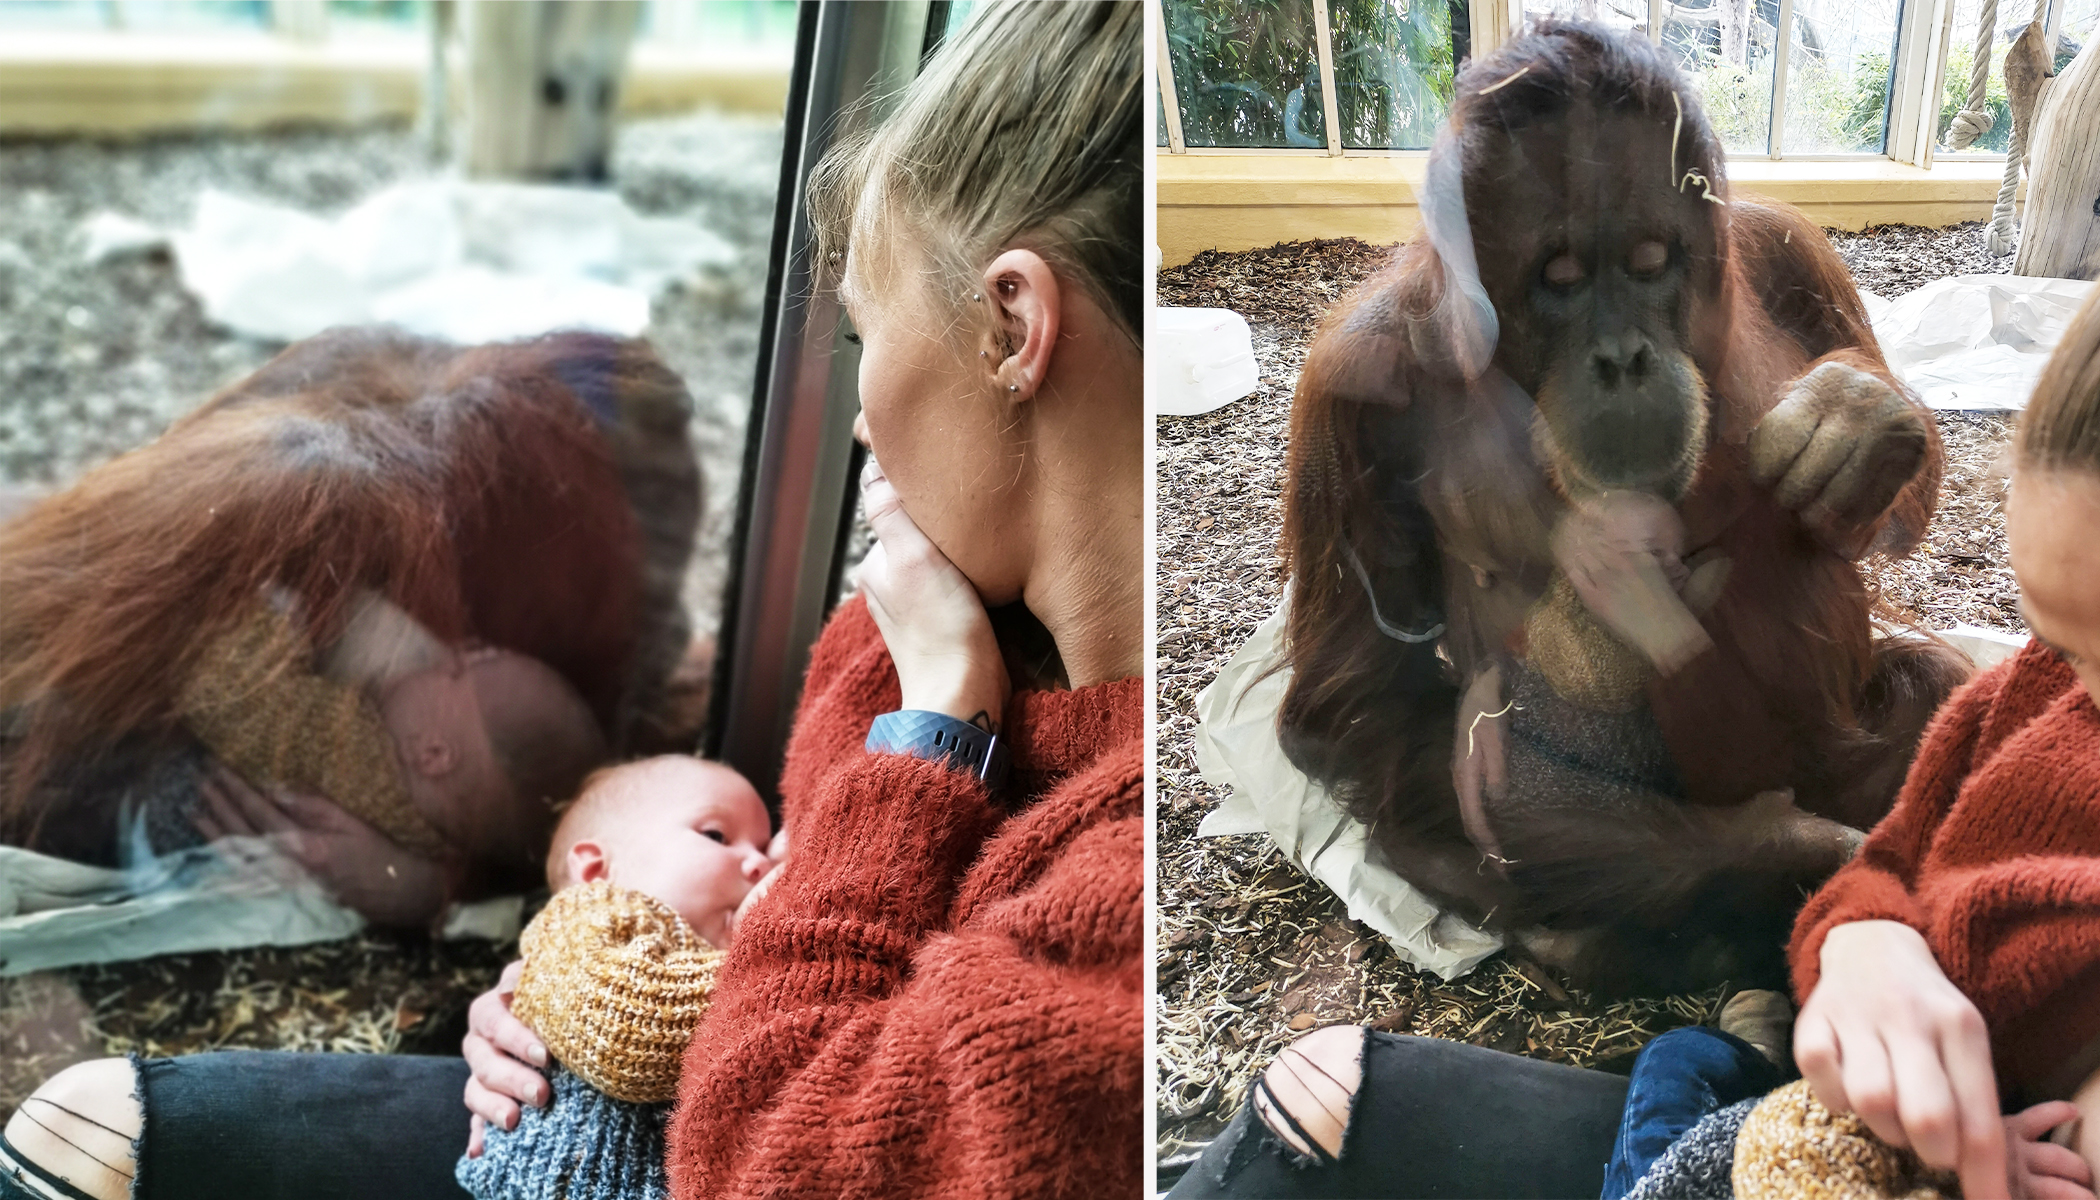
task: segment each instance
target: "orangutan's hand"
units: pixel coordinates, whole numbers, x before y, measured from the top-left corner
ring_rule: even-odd
[[[1761,419],[1749,438],[1750,470],[1755,481],[1770,486],[1779,503],[1798,512],[1810,531],[1839,554],[1854,558],[1866,551],[1883,516],[1924,465],[1931,451],[1931,431],[1922,413],[1884,379],[1840,362],[1824,363],[1794,383],[1782,401]]]
[[[935,546],[905,512],[896,491],[871,455],[861,479],[868,522],[877,539],[860,568],[858,582],[898,672],[904,709],[936,712],[967,721],[983,712],[997,728],[1010,688],[1006,667],[984,605],[973,585]]]
[[[265,838],[314,877],[340,903],[379,925],[399,927],[425,927],[444,906],[445,886],[443,868],[404,849],[324,797],[277,788],[267,797],[224,765],[217,765],[198,780],[204,807],[191,815],[194,826],[209,840],[231,837]]]

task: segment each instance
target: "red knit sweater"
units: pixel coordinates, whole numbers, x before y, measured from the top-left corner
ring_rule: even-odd
[[[898,678],[864,602],[855,598],[835,615],[815,648],[781,786],[791,850],[786,870],[739,930],[709,1011],[691,1044],[669,1133],[668,1174],[674,1197],[1100,1197],[1142,1193],[1143,681],[1131,679],[1070,691],[1016,693],[1005,712],[1013,765],[1009,816],[972,776],[932,762],[862,749],[872,718],[900,706]]]
[[[1899,920],[1922,933],[1947,977],[1975,1004],[1989,1027],[2000,1082],[2008,1101],[2031,1103],[2078,1081],[2062,1078],[2067,1061],[2100,1036],[2100,714],[2072,671],[2048,648],[2031,641],[2016,657],[1989,670],[1955,693],[1934,719],[1892,814],[1875,827],[1859,854],[1810,899],[1797,923],[1790,953],[1797,996],[1805,998],[1818,982],[1820,949],[1829,930],[1841,923],[1875,919]]]

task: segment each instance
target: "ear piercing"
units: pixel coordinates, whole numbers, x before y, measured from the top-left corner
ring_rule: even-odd
[[[981,293],[973,293],[972,298],[971,296],[972,301],[981,301],[983,297]]]
[[[1009,392],[1017,393],[1019,390],[1018,384],[1009,384]]]

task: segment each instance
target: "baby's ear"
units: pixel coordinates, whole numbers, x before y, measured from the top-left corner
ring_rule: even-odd
[[[458,755],[454,746],[447,739],[429,734],[418,734],[413,736],[410,749],[410,760],[415,771],[425,777],[435,779],[448,775],[458,764]]]
[[[609,862],[601,846],[593,840],[581,840],[571,845],[567,853],[568,877],[573,884],[587,884],[609,877]]]

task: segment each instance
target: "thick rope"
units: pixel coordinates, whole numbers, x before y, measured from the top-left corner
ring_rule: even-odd
[[[1979,137],[1993,126],[1993,117],[1986,104],[1987,89],[1992,45],[1996,34],[1998,0],[1983,0],[1979,29],[1972,65],[1967,106],[1954,117],[1948,132],[1948,145],[1953,152],[1966,149]]]
[[[2024,151],[2024,132],[2016,121],[2009,144],[2005,173],[1986,235],[1986,250],[1992,257],[2004,257],[2013,253],[2015,246],[2015,198]]]

